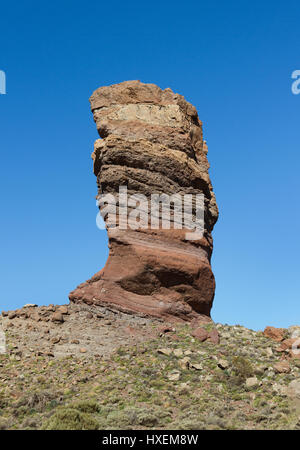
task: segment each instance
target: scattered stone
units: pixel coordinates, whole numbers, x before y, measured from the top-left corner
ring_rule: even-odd
[[[64,318],[62,313],[58,311],[56,312],[52,315],[51,321],[52,319],[52,322],[57,322],[62,323],[64,322]]]
[[[171,381],[178,381],[180,378],[180,372],[176,372],[174,371],[169,374],[168,375],[168,379]]]
[[[35,308],[39,306],[37,304],[29,303],[27,304],[26,304],[22,307],[25,308]]]
[[[219,361],[218,359],[218,367],[219,367],[223,370],[227,369],[229,367],[229,363],[228,361],[224,359],[220,359]]]
[[[223,332],[221,336],[223,339],[230,339],[231,338],[231,334],[228,332]]]
[[[277,394],[285,396],[287,395],[287,387],[282,385],[278,383],[273,383],[272,386],[272,390]]]
[[[192,335],[194,337],[201,342],[204,342],[208,337],[208,332],[203,328],[200,327],[193,330]]]
[[[279,347],[276,348],[276,351],[281,352],[288,351],[293,348],[293,344],[297,343],[299,340],[300,339],[292,338],[288,338],[290,339],[286,339],[281,342]]]
[[[256,376],[255,377],[251,377],[247,378],[245,384],[246,388],[254,388],[258,386],[259,385],[259,381]]]
[[[260,366],[256,366],[254,369],[255,376],[256,375],[263,375],[266,369],[264,368],[266,367]]]
[[[55,312],[56,311],[56,307],[52,304],[50,304],[50,305],[46,307],[46,310],[52,312],[50,311]]]
[[[179,366],[183,369],[188,369],[190,365],[190,359],[188,357],[184,357],[184,358],[178,361]]]
[[[219,344],[220,340],[220,338],[219,333],[217,329],[213,329],[213,330],[209,332],[208,337],[209,340],[214,344]]]
[[[289,384],[287,388],[286,393],[289,397],[294,398],[300,399],[300,379],[295,379],[297,380],[292,380]]]
[[[173,352],[176,357],[181,357],[183,354],[183,350],[181,349],[174,349]]]
[[[288,329],[288,333],[291,338],[295,338],[300,337],[300,326],[294,325],[295,326],[290,326]]]
[[[172,349],[164,348],[160,348],[162,349],[158,349],[157,352],[164,355],[169,356],[171,355],[172,351]]]
[[[77,344],[75,345],[80,344],[80,341],[77,339],[73,339],[72,341],[71,339],[71,344]]]
[[[30,312],[28,316],[30,319],[35,321],[38,322],[42,319],[41,318],[39,314],[34,312]]]
[[[291,370],[290,365],[288,361],[281,361],[274,365],[274,369],[276,373],[289,373]]]
[[[69,313],[68,307],[65,305],[61,305],[57,308],[57,312],[59,312],[64,315],[68,315]]]
[[[87,349],[85,348],[80,348],[80,353],[86,353],[87,351]]]
[[[190,363],[190,367],[195,369],[198,370],[203,370],[203,366],[200,364]]]
[[[17,315],[15,311],[11,311],[10,313],[9,311],[8,318],[11,320],[17,317]]]
[[[300,359],[300,349],[298,344],[297,348],[293,349],[292,348],[289,352],[289,356],[292,358],[296,359]]]

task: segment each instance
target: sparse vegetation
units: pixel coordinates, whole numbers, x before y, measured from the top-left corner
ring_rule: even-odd
[[[87,354],[66,356],[58,358],[44,354],[40,356],[33,353],[17,358],[14,352],[16,335],[12,329],[7,329],[7,337],[10,347],[9,353],[0,356],[2,386],[0,393],[0,429],[70,429],[74,430],[109,429],[300,429],[299,414],[284,391],[291,381],[300,378],[299,360],[290,360],[290,373],[276,373],[272,367],[280,361],[281,354],[276,352],[277,343],[256,332],[238,326],[234,327],[217,325],[222,340],[217,345],[209,341],[201,342],[192,336],[192,329],[187,325],[177,325],[175,333],[160,334],[157,330],[158,324],[150,324],[153,338],[135,345],[124,343],[109,356],[101,357]],[[252,388],[247,390],[245,383],[251,377],[258,377]]]

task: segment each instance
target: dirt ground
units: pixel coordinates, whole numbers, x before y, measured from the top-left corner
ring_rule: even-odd
[[[43,355],[52,355],[57,358],[61,358],[71,355],[78,356],[82,355],[91,356],[108,357],[121,345],[131,345],[149,340],[157,335],[156,329],[161,325],[162,321],[127,314],[102,307],[83,305],[71,305],[60,306],[27,307],[15,312],[9,312],[2,318],[4,332],[8,329],[13,337],[7,344],[15,355],[23,358],[32,354]],[[63,317],[62,321],[52,319],[55,314]]]

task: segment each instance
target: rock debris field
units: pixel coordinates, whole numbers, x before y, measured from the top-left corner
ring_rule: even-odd
[[[18,310],[2,312],[2,324],[6,339],[6,353],[0,355],[0,429],[300,429],[300,358],[297,351],[299,326],[282,329],[270,327],[258,332],[239,326],[232,326],[200,321],[168,323],[155,319],[123,313],[102,307],[70,304],[61,306],[27,306]]]

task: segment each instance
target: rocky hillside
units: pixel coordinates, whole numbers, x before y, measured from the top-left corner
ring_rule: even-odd
[[[51,305],[47,307],[28,306],[16,311],[2,313],[2,319],[8,351],[0,356],[0,429],[256,429],[300,429],[300,360],[297,354],[295,333],[300,327],[292,327],[286,330],[268,327],[264,332],[256,332],[243,327],[199,322],[168,324],[144,317],[134,316],[95,306],[77,305],[55,307]]]

